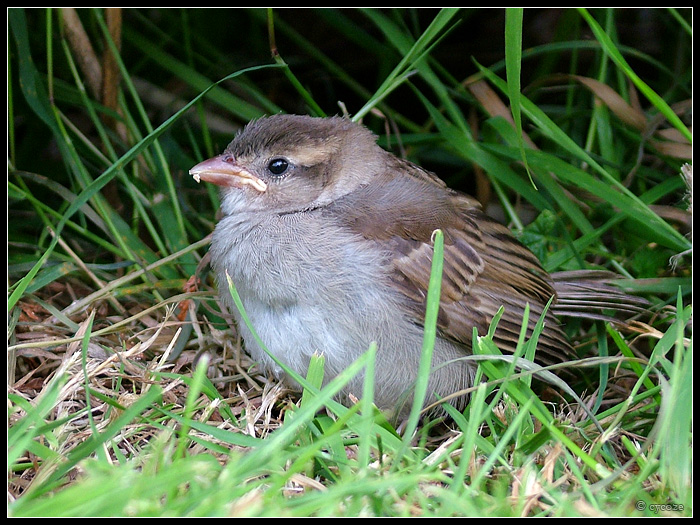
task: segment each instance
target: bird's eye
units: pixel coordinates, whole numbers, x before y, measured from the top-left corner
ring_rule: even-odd
[[[278,176],[283,174],[287,171],[289,167],[289,163],[286,159],[282,158],[274,158],[269,162],[268,166],[268,170],[274,175],[278,175]]]

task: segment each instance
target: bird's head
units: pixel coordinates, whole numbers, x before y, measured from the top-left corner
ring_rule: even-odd
[[[374,135],[364,127],[345,118],[336,117],[324,118],[279,114],[253,121],[240,131],[222,154],[198,164],[189,171],[194,178],[215,184],[222,188],[222,211],[227,214],[243,211],[268,211],[276,213],[287,213],[307,210],[324,206],[364,185],[371,183],[374,174],[381,172],[383,156]]]

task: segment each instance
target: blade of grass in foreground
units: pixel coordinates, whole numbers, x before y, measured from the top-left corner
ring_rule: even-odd
[[[423,343],[415,387],[413,394],[413,402],[404,433],[402,448],[396,456],[395,466],[399,465],[403,458],[403,452],[410,446],[414,433],[418,426],[426,397],[432,364],[432,358],[437,332],[437,321],[440,304],[440,299],[444,257],[444,233],[440,230],[435,230],[432,235],[433,245],[433,255],[426,302],[426,311],[424,323]]]
[[[684,341],[684,330],[690,319],[690,308],[683,308],[682,291],[678,290],[676,307],[677,318],[673,328],[673,349],[672,364],[669,368],[669,381],[661,380],[662,393],[661,398],[662,402],[658,424],[661,430],[658,442],[661,471],[678,497],[680,503],[687,504],[692,492],[690,488],[692,481],[692,389],[693,364],[692,359],[692,338],[686,348]]]
[[[93,435],[73,449],[47,478],[40,485],[32,485],[18,502],[20,506],[28,503],[33,499],[55,488],[62,483],[65,476],[81,461],[95,453],[101,447],[116,435],[127,425],[140,415],[143,411],[161,396],[161,387],[154,385],[131,405],[127,407],[121,415],[99,434]]]
[[[36,432],[43,424],[47,416],[54,407],[61,389],[68,379],[66,375],[62,375],[55,377],[47,387],[43,389],[41,397],[35,400],[33,405],[27,407],[25,416],[8,428],[7,437],[8,454],[7,459],[7,469],[10,470],[15,463],[27,450],[31,441],[38,436]]]

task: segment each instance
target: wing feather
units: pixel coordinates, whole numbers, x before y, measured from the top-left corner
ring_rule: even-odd
[[[438,327],[442,336],[463,345],[466,352],[471,346],[473,327],[484,335],[501,305],[505,308],[495,337],[502,350],[513,351],[519,336],[526,304],[530,304],[531,312],[527,329],[530,334],[549,299],[556,295],[552,281],[535,256],[514,237],[507,228],[484,214],[475,200],[446,188],[443,182],[431,173],[405,161],[388,156],[386,174],[368,185],[337,201],[333,206],[347,226],[366,239],[378,244],[388,257],[390,269],[389,278],[403,296],[407,313],[417,323],[423,323],[433,250],[431,237],[434,230],[441,229],[445,237],[443,277]],[[553,315],[548,313],[539,348],[543,362],[560,361],[573,352]]]

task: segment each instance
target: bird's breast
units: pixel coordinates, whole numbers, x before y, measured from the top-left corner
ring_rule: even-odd
[[[397,296],[389,282],[386,258],[374,246],[340,226],[319,217],[285,215],[261,217],[228,216],[218,224],[212,240],[212,264],[216,273],[220,292],[226,301],[228,292],[226,273],[231,277],[253,326],[270,351],[290,364],[308,362],[308,356],[316,351],[326,356],[327,368],[339,370],[367,349],[370,343],[379,339],[395,325],[398,311]],[[269,361],[265,353],[243,335],[256,361]],[[232,314],[237,315],[236,309],[229,299]],[[268,368],[275,368],[270,361]]]

